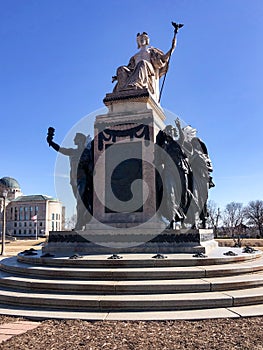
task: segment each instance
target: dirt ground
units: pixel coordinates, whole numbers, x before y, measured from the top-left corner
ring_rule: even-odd
[[[186,350],[263,350],[263,318],[259,317],[252,318],[232,319],[222,319],[198,321],[137,321],[129,322],[111,321],[91,322],[75,320],[76,321],[45,321],[37,328],[21,335],[17,335],[6,341],[0,344],[0,350],[27,350],[31,349],[46,350],[113,350],[171,350],[175,349]]]
[[[5,255],[8,256],[12,256],[18,254],[18,253],[31,248],[38,249],[40,249],[43,242],[45,242],[46,239],[42,238],[37,239],[39,240],[32,239],[28,240],[19,240],[11,241],[7,240],[5,246]]]
[[[260,250],[263,250],[263,239],[245,238],[247,239],[241,239],[241,243],[242,247],[248,246],[253,247]],[[234,240],[232,239],[216,239],[218,242],[220,247],[221,246],[234,247]]]

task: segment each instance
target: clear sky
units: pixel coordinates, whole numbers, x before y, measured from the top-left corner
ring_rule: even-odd
[[[173,112],[186,122],[198,129],[198,135],[206,142],[214,167],[214,180],[216,187],[210,191],[210,197],[221,206],[233,201],[246,203],[251,200],[263,199],[263,161],[262,157],[263,111],[263,20],[263,0],[136,0],[130,1],[122,0],[0,0],[0,26],[1,46],[0,65],[1,89],[0,93],[1,131],[0,139],[1,159],[0,177],[9,176],[18,179],[24,194],[45,194],[55,196],[54,175],[56,152],[48,147],[45,140],[47,128],[52,125],[56,128],[55,141],[61,143],[69,131],[81,118],[102,107],[105,94],[112,91],[111,77],[118,66],[128,63],[129,58],[137,51],[135,39],[137,32],[147,31],[152,45],[166,51],[170,48],[173,31],[171,21],[181,22],[185,24],[178,34],[178,45],[172,57],[161,102],[162,106]],[[89,117],[86,130],[93,134],[93,118]]]

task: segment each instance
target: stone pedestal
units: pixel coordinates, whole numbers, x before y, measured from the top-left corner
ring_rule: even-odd
[[[123,228],[128,223],[134,225],[152,220],[156,212],[156,201],[154,151],[156,136],[160,129],[163,129],[165,116],[162,110],[154,101],[147,90],[138,90],[120,94],[107,94],[104,101],[109,110],[107,114],[97,116],[95,123],[94,152],[95,173],[94,180],[94,206],[93,215],[96,221],[114,226],[123,223]]]

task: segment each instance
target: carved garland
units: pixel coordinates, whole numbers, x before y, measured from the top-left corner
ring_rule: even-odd
[[[142,138],[144,137],[146,147],[147,145],[148,147],[150,138],[149,131],[149,126],[147,125],[141,124],[137,126],[126,130],[117,130],[105,129],[99,133],[98,138],[98,147],[99,151],[103,151],[104,141],[111,141],[114,143],[116,142],[116,138],[119,137],[125,137],[129,136],[131,141],[135,138]]]

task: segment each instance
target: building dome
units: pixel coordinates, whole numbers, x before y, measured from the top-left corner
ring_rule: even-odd
[[[13,178],[9,177],[4,177],[0,179],[0,187],[1,185],[3,186],[10,189],[20,189],[20,186],[17,180]]]

